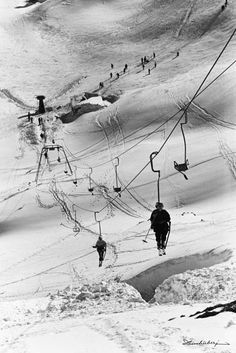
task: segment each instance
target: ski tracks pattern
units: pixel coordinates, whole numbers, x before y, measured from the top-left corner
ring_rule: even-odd
[[[218,138],[219,147],[220,153],[225,160],[226,160],[230,170],[234,178],[235,180],[236,178],[236,158],[234,153],[224,139],[223,135],[222,128],[235,129],[235,124],[227,122],[214,116],[212,113],[210,113],[205,109],[195,103],[192,103],[192,108],[190,108],[199,114],[195,115],[199,118],[200,118],[206,122],[216,131]],[[190,99],[187,96],[188,100]]]
[[[28,109],[28,110],[36,108],[25,103],[20,99],[16,97],[7,89],[0,89],[0,93],[2,93],[5,97],[18,106],[23,109]]]
[[[88,327],[97,332],[103,335],[112,341],[117,343],[121,348],[125,349],[125,353],[135,353],[137,352],[136,348],[133,343],[127,336],[124,329],[113,320],[109,318],[107,318],[102,321],[103,322],[99,321],[94,323],[88,324]]]

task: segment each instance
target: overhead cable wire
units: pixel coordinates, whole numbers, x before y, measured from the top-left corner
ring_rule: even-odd
[[[163,143],[157,152],[157,154],[152,158],[154,159],[159,154],[166,144],[176,128],[180,122],[185,113],[195,98],[198,96],[201,89],[204,84],[212,71],[223,53],[233,37],[236,31],[236,29],[235,29],[229,38],[221,51],[214,62],[207,74],[192,98],[186,106],[183,111],[183,112],[180,117]],[[145,170],[150,163],[150,159],[145,165],[130,181],[122,190],[121,192],[125,191],[132,182]],[[107,206],[106,204],[105,206],[98,211],[97,210],[98,213],[103,211]],[[112,200],[111,201],[115,200],[118,196],[118,195]]]
[[[138,142],[131,146],[127,149],[119,154],[115,157],[111,159],[96,165],[92,168],[96,168],[112,162],[116,157],[119,157],[125,154],[141,143],[155,133],[171,120],[178,115],[178,113],[183,109],[180,109],[164,122],[151,132],[147,134],[140,140]],[[235,60],[218,75],[205,87],[199,92],[198,93],[194,98],[195,99],[199,96],[208,88],[220,77],[236,63],[236,60]],[[138,131],[143,129],[147,127],[156,121],[156,119],[150,122],[140,129]],[[75,159],[70,161],[72,161],[72,162],[78,159],[75,155],[81,152],[78,152],[74,154],[73,155]],[[85,170],[91,168],[89,167],[78,167],[78,169],[83,169]],[[126,138],[132,135],[132,134],[129,135],[125,137]],[[98,152],[94,152],[96,153],[100,153],[100,151]],[[70,154],[72,154],[71,151]]]
[[[127,152],[136,146],[147,138],[154,133],[164,125],[175,117],[182,109],[179,109],[176,113],[169,118],[163,123],[160,125],[154,130],[148,134],[141,140],[139,141],[134,145],[129,148],[125,151],[118,155],[119,157]],[[236,60],[235,60],[228,66],[218,75],[204,88],[199,92],[198,92],[197,96],[195,93],[195,99],[199,96],[208,88],[220,77],[236,63]],[[135,176],[123,190],[122,188],[122,193],[124,190],[128,190],[127,188],[142,172],[150,163],[149,161],[140,172],[140,173]],[[95,166],[94,168],[101,166],[112,161],[113,160],[109,160],[109,161],[101,163],[101,164]],[[95,212],[87,209],[83,209],[89,212],[93,213]],[[64,182],[69,182],[72,180],[67,180]],[[77,207],[80,208],[82,208],[81,207],[76,204]],[[104,209],[108,206],[106,205],[103,209]],[[193,100],[194,99],[191,99],[191,104]],[[115,199],[118,197],[116,196],[114,199]],[[151,124],[153,122],[152,120]]]

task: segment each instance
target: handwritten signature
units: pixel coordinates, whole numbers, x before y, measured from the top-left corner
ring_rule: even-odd
[[[213,345],[215,347],[219,345],[230,345],[230,343],[226,342],[222,342],[210,340],[202,340],[196,341],[192,339],[183,338],[183,343],[181,344],[186,345]]]

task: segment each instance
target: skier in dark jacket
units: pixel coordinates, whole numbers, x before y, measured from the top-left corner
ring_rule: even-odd
[[[155,206],[156,208],[152,213],[150,218],[151,224],[151,228],[154,230],[156,238],[157,243],[157,247],[159,251],[159,255],[165,255],[165,248],[166,236],[170,228],[170,216],[168,212],[162,207],[164,207],[162,203],[161,202],[157,202]]]
[[[92,247],[95,248],[96,248],[99,255],[99,267],[103,266],[102,265],[102,263],[105,257],[106,251],[106,247],[107,245],[105,241],[103,240],[101,235],[100,235],[97,241],[95,246]]]

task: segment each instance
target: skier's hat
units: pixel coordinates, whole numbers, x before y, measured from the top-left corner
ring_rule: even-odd
[[[161,206],[159,207],[164,207],[163,203],[159,202],[156,202],[155,207]]]

